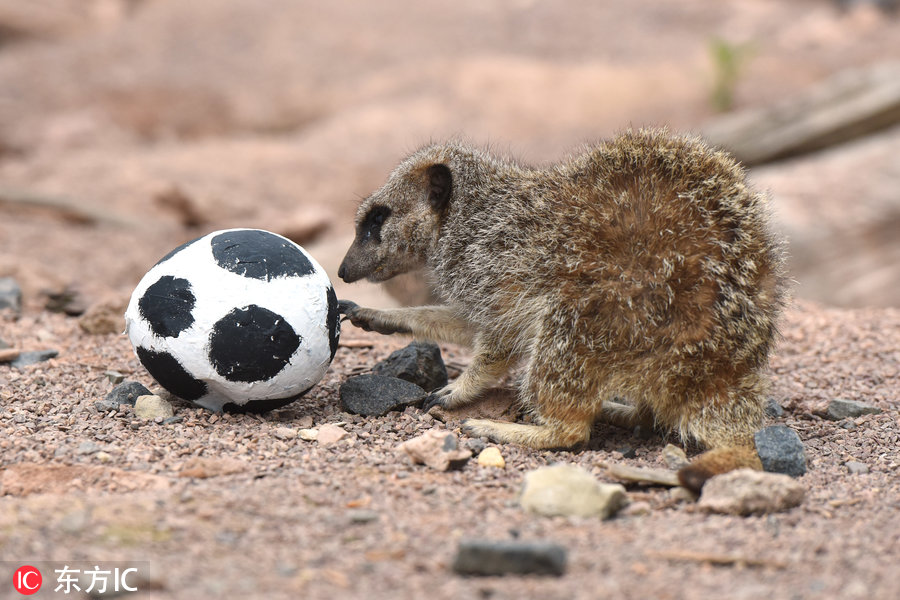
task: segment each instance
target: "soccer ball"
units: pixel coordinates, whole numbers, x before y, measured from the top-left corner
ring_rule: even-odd
[[[173,394],[210,410],[265,411],[283,406],[302,396],[322,378],[336,352],[340,329],[337,301],[331,282],[320,265],[300,246],[274,233],[253,229],[233,229],[214,232],[176,248],[153,266],[136,286],[125,314],[126,330],[138,359],[159,384]]]

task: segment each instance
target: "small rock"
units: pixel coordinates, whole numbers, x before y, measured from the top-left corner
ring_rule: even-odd
[[[201,456],[188,459],[179,473],[179,477],[184,478],[191,478],[202,479],[219,476],[236,474],[244,472],[248,470],[250,466],[248,462],[240,459],[226,456],[210,457]]]
[[[487,446],[486,442],[479,438],[468,438],[464,443],[467,448],[472,451],[473,455],[480,454]]]
[[[80,443],[75,452],[78,455],[87,455],[96,453],[100,450],[100,446],[90,441]]]
[[[780,403],[773,398],[769,398],[766,403],[765,408],[765,413],[768,417],[779,418],[783,416],[784,410]]]
[[[566,572],[567,556],[566,549],[557,544],[540,542],[473,540],[462,540],[459,545],[452,567],[453,571],[462,575],[496,576],[510,574],[527,575],[548,575],[561,576]]]
[[[170,403],[158,396],[152,394],[139,396],[136,400],[134,406],[134,412],[136,417],[150,420],[158,418],[166,419],[174,416],[174,409]]]
[[[831,420],[841,420],[845,418],[853,418],[868,414],[878,414],[882,412],[880,408],[860,402],[844,399],[835,399],[830,401],[827,407],[825,417]]]
[[[446,368],[441,356],[440,348],[434,343],[416,341],[401,349],[394,352],[386,359],[376,364],[373,370],[374,374],[402,379],[412,383],[427,391],[433,391],[447,385],[448,379]]]
[[[0,277],[0,310],[5,309],[10,309],[17,314],[21,312],[21,305],[22,293],[19,284],[11,277]]]
[[[296,430],[290,427],[285,427],[277,427],[273,430],[273,434],[277,439],[286,440],[295,439],[298,435]]]
[[[124,382],[125,378],[125,375],[117,371],[113,370],[108,370],[103,373],[113,385],[118,385]]]
[[[669,501],[670,500],[676,503],[689,502],[695,502],[697,499],[697,495],[687,488],[680,486],[672,487],[668,492]]]
[[[424,464],[433,469],[440,471],[446,471],[450,469],[461,468],[472,456],[471,450],[463,450],[458,447],[458,441],[455,435],[445,430],[431,429],[424,434],[401,443],[397,448],[402,451],[416,464]]]
[[[857,430],[858,426],[854,421],[850,420],[844,420],[840,425],[840,427],[849,431]]]
[[[105,396],[104,400],[116,405],[125,404],[134,405],[138,397],[146,395],[151,395],[151,392],[143,385],[135,381],[126,381],[116,386]]]
[[[318,429],[310,428],[306,428],[298,430],[298,436],[301,440],[308,441],[316,441],[318,437]]]
[[[803,486],[786,474],[757,471],[746,469],[740,469],[710,478],[704,485],[698,506],[710,512],[738,515],[765,514],[784,511],[800,505],[804,499],[805,491]]]
[[[175,416],[171,417],[161,420],[161,424],[166,425],[174,424],[183,422],[184,417],[180,415]]]
[[[340,387],[340,395],[341,409],[349,413],[367,416],[382,416],[393,410],[402,410],[408,406],[418,405],[423,401],[426,395],[422,388],[412,383],[397,378],[378,375],[361,375],[347,379]]]
[[[649,502],[641,501],[632,503],[625,507],[619,514],[622,516],[641,516],[649,514],[653,511]]]
[[[54,312],[63,313],[69,316],[79,316],[83,314],[87,308],[87,304],[82,293],[75,287],[68,286],[60,291],[46,291],[47,300],[45,304],[45,309],[50,312]]]
[[[78,320],[79,327],[85,332],[92,335],[121,334],[125,329],[124,315],[128,301],[117,299],[100,302],[90,306]]]
[[[589,472],[575,465],[564,464],[539,468],[526,474],[524,484],[520,498],[520,504],[526,510],[547,516],[595,516],[605,519],[610,518],[627,503],[625,488],[619,484],[605,484],[598,481]]]
[[[378,513],[374,511],[362,509],[356,509],[348,511],[348,517],[351,524],[363,524],[375,521],[377,521],[379,517]]]
[[[91,521],[91,509],[76,509],[64,515],[56,525],[63,532],[73,535],[82,533],[89,525]]]
[[[764,470],[769,472],[782,473],[795,477],[803,475],[807,469],[807,461],[803,444],[798,435],[794,430],[784,425],[772,425],[757,432],[754,437],[756,448]]]
[[[672,444],[667,444],[663,449],[661,454],[663,460],[669,469],[676,471],[690,464],[683,449]]]
[[[336,443],[349,435],[348,432],[343,429],[339,426],[332,424],[326,424],[319,427],[316,439],[319,444],[325,446]]]
[[[849,461],[845,463],[845,465],[850,473],[856,475],[862,474],[866,474],[870,471],[866,464],[856,461]]]
[[[18,357],[9,363],[13,367],[20,369],[24,367],[46,361],[55,357],[60,353],[56,350],[40,350],[42,351],[21,352]]]
[[[108,453],[104,451],[100,451],[95,454],[95,458],[102,463],[108,463],[112,460],[112,456]]]
[[[477,461],[479,465],[488,467],[505,468],[506,465],[505,460],[499,449],[493,446],[487,447],[478,454]]]
[[[624,446],[615,450],[620,453],[622,457],[627,459],[631,459],[636,457],[636,453],[635,449],[629,446]]]

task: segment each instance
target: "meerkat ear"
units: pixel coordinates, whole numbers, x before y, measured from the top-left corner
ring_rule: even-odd
[[[434,210],[439,212],[444,210],[448,204],[451,196],[452,184],[452,177],[450,169],[445,164],[435,164],[427,168],[428,186],[428,199],[431,206]]]

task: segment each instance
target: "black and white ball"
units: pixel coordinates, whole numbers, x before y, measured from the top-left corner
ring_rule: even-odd
[[[173,394],[214,411],[227,410],[265,411],[285,405],[302,396],[321,379],[335,354],[340,328],[337,301],[331,282],[320,265],[300,246],[277,234],[256,229],[234,229],[214,232],[176,248],[149,270],[135,289],[125,315],[127,331],[137,357],[159,384]]]

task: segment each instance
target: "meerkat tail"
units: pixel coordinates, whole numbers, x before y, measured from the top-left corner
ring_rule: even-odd
[[[688,465],[678,471],[678,478],[681,485],[695,493],[699,494],[706,481],[715,475],[721,474],[741,468],[750,468],[756,470],[762,470],[762,465],[754,446],[732,446],[715,448],[699,455]]]

